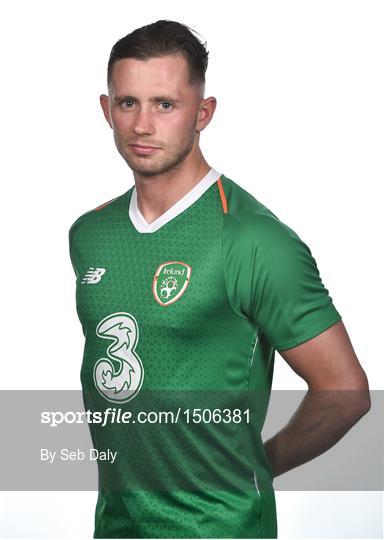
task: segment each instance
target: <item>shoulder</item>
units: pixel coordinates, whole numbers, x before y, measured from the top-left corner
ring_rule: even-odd
[[[276,214],[238,184],[222,174],[222,184],[227,202],[227,212],[224,216],[224,220],[223,233],[227,242],[231,243],[239,247],[246,246],[248,252],[252,246],[266,253],[282,253],[297,243],[303,244],[297,233],[288,225],[279,219]]]
[[[80,215],[71,225],[69,229],[69,237],[71,238],[75,232],[84,226],[86,227],[87,225],[91,227],[100,220],[103,220],[107,214],[109,214],[115,210],[121,200],[129,195],[133,188],[133,185],[128,191],[105,202],[104,202]]]

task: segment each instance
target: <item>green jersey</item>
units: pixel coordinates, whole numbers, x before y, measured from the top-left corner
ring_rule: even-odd
[[[93,444],[100,454],[117,451],[115,462],[98,460],[99,492],[95,517],[95,538],[163,537],[194,538],[277,538],[277,523],[272,469],[265,452],[261,435],[270,396],[275,351],[291,348],[316,336],[341,319],[320,277],[316,263],[308,247],[297,234],[250,194],[229,178],[212,169],[195,187],[158,218],[149,224],[139,211],[135,186],[116,198],[80,216],[70,228],[70,256],[76,276],[76,308],[86,338],[81,373],[84,404],[87,410],[126,414],[127,422],[89,423]],[[169,416],[161,418],[160,411]]]

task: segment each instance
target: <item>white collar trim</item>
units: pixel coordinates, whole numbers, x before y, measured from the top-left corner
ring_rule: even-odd
[[[209,172],[187,193],[172,206],[152,222],[148,223],[141,213],[138,207],[136,186],[133,187],[129,207],[129,216],[136,230],[141,233],[149,233],[154,232],[170,221],[185,210],[195,202],[212,184],[218,180],[221,175],[212,167]]]

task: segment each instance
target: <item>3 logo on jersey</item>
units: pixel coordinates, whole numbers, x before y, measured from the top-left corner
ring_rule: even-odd
[[[125,403],[134,397],[140,390],[144,377],[144,369],[140,358],[135,350],[139,337],[139,330],[137,322],[135,318],[132,314],[124,312],[118,312],[107,316],[99,323],[96,329],[96,334],[101,338],[114,341],[108,346],[107,351],[108,358],[102,358],[97,361],[94,367],[93,376],[96,387],[103,396],[109,401],[116,403]]]
[[[139,329],[136,319],[132,314],[125,312],[118,312],[109,315],[102,319],[96,329],[97,336],[104,339],[108,339],[113,341],[107,348],[107,358],[99,358],[94,367],[93,375],[95,386],[106,400],[116,403],[124,403],[135,397],[140,390],[144,377],[144,368],[140,358],[135,349],[139,338]],[[152,283],[152,289],[155,300],[160,306],[166,306],[173,303],[183,295],[189,283],[192,269],[188,264],[180,261],[169,261],[159,265],[155,273]],[[81,283],[94,284],[98,283],[107,269],[90,267]]]

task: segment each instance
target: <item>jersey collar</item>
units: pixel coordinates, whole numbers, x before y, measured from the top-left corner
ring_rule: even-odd
[[[137,195],[136,186],[133,187],[129,206],[129,216],[133,225],[138,232],[143,233],[150,233],[155,232],[189,207],[215,182],[219,179],[220,173],[213,168],[211,168],[209,172],[187,193],[165,212],[149,224],[145,219],[138,208],[137,199]]]

